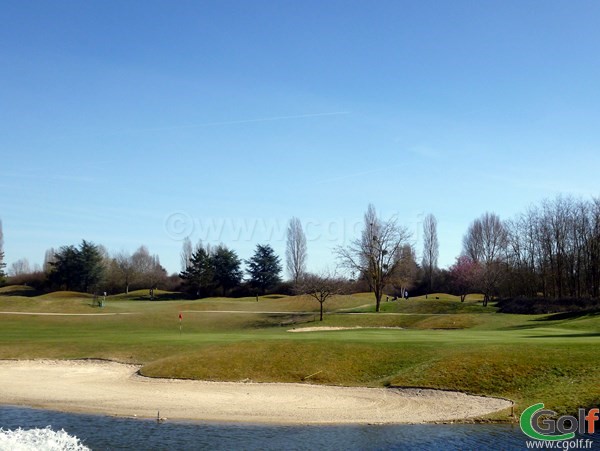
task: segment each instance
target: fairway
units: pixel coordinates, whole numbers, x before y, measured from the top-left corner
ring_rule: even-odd
[[[372,297],[369,293],[337,297],[327,303],[324,322],[318,322],[318,303],[306,297],[273,296],[261,298],[224,299],[145,301],[139,293],[108,297],[104,308],[94,307],[89,296],[64,293],[44,296],[0,296],[0,313],[0,325],[0,359],[104,359],[139,365],[143,376],[218,381],[278,382],[371,387],[427,387],[509,399],[515,402],[515,416],[531,404],[542,402],[559,413],[572,413],[580,408],[600,405],[598,366],[600,359],[600,315],[512,315],[496,313],[493,305],[483,308],[476,298],[462,303],[454,296],[438,295],[439,299],[414,298],[407,301],[383,303],[382,313],[374,314]],[[320,326],[345,327],[354,329],[288,333],[289,329]],[[505,421],[514,420],[509,409],[483,418]],[[180,332],[179,312],[183,315]]]

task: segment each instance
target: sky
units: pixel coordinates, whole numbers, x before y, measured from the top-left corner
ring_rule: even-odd
[[[441,267],[450,266],[461,251],[462,237],[471,222],[488,210],[507,220],[533,204],[560,194],[586,199],[600,195],[600,58],[600,3],[591,1],[290,1],[0,1],[3,23],[0,32],[0,217],[3,227],[7,264],[22,258],[41,265],[46,249],[90,240],[114,252],[148,246],[170,273],[179,271],[182,239],[226,244],[247,260],[257,244],[269,243],[284,259],[286,222],[293,216],[300,218],[307,234],[309,271],[335,268],[334,249],[358,237],[366,206],[372,202],[383,219],[394,217],[412,233],[411,242],[420,258],[422,218],[430,213],[437,217]]]

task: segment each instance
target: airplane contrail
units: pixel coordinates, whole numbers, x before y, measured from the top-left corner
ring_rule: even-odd
[[[338,111],[334,112],[312,113],[296,115],[278,116],[250,119],[246,119],[226,121],[209,122],[197,124],[182,125],[161,127],[140,129],[133,129],[127,131],[129,132],[161,131],[183,129],[207,127],[211,126],[230,125],[273,121],[295,119],[318,117],[350,114],[350,111]]]

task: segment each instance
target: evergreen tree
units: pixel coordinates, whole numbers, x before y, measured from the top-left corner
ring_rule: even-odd
[[[104,275],[105,268],[102,254],[98,246],[90,242],[83,240],[79,248],[73,245],[65,246],[61,247],[55,255],[55,261],[50,263],[52,267],[49,279],[56,286],[63,287],[67,290],[79,290],[85,292],[95,289],[102,280]]]
[[[83,292],[87,292],[96,289],[98,285],[102,280],[105,272],[104,259],[99,247],[87,241],[83,240],[79,248],[79,259],[81,267],[81,279],[80,284]]]
[[[54,261],[50,263],[52,268],[49,277],[52,284],[58,287],[63,288],[68,291],[75,289],[79,286],[81,268],[79,252],[77,248],[73,245],[63,246],[54,254]]]
[[[273,288],[277,284],[281,282],[280,274],[282,270],[280,259],[275,253],[270,245],[257,245],[255,252],[252,258],[246,261],[251,284],[257,288],[264,294],[266,290]]]
[[[221,244],[214,251],[212,255],[212,260],[214,271],[214,282],[216,286],[221,287],[224,295],[232,288],[240,284],[243,274],[241,268],[241,261],[235,251],[229,249],[225,246]]]
[[[190,263],[186,269],[180,273],[180,277],[183,279],[190,290],[200,297],[208,295],[213,285],[214,275],[214,269],[212,259],[210,254],[204,247],[200,247],[194,251],[190,260]]]

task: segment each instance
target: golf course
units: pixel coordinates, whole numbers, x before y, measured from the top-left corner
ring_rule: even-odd
[[[269,383],[273,382],[371,388],[391,387],[439,389],[514,401],[514,407],[478,417],[481,421],[517,421],[521,410],[540,401],[559,414],[574,413],[581,407],[592,407],[600,404],[600,313],[522,315],[497,313],[493,302],[483,308],[480,295],[469,295],[463,303],[458,296],[438,294],[382,303],[382,312],[375,313],[373,295],[369,293],[336,296],[326,302],[324,321],[318,321],[319,303],[306,296],[271,295],[257,298],[213,298],[186,300],[177,293],[155,291],[155,300],[150,302],[147,289],[108,297],[101,308],[91,295],[73,292],[57,292],[41,295],[24,285],[0,288],[0,360],[106,360],[139,366],[139,374],[146,377],[214,381]]]

